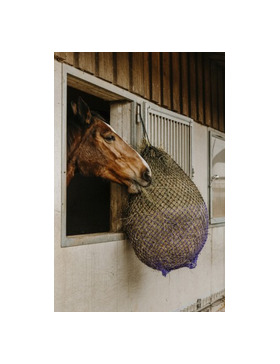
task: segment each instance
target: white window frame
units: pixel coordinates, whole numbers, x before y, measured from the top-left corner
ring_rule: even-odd
[[[118,87],[100,79],[94,76],[81,71],[69,65],[63,64],[62,67],[62,90],[61,94],[62,120],[62,154],[61,177],[61,192],[62,196],[61,217],[61,247],[69,247],[81,245],[118,241],[122,241],[126,238],[123,232],[109,232],[78,235],[66,236],[66,216],[67,186],[66,182],[67,168],[67,91],[67,86],[76,86],[76,88],[108,101],[122,102],[125,101],[133,103],[132,109],[136,108],[133,104],[137,103],[141,103],[143,100],[132,94]],[[133,141],[133,136],[135,133],[133,129],[135,122],[133,122],[133,116],[136,112],[132,112],[132,124],[131,141]],[[112,187],[117,189],[118,186]]]
[[[213,210],[212,191],[212,182],[214,178],[214,177],[212,169],[212,161],[213,157],[212,148],[212,142],[213,138],[216,138],[225,141],[225,134],[216,130],[209,128],[209,172],[208,176],[209,196],[209,220],[211,225],[215,225],[219,224],[224,225],[225,223],[225,216],[221,217],[213,217]]]

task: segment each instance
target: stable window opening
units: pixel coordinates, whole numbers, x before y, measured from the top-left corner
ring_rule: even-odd
[[[67,188],[66,213],[66,236],[97,233],[110,231],[110,182],[98,177],[90,176],[85,177],[76,170],[74,176],[71,180]],[[71,105],[71,101],[77,103],[78,97],[81,97],[91,109],[95,111],[110,124],[110,103],[94,96],[68,86],[67,89],[67,119],[69,119],[73,113]]]
[[[127,187],[110,181],[106,178],[91,176],[87,173],[81,172],[81,166],[74,156],[71,168],[67,161],[71,160],[71,156],[67,156],[71,144],[75,150],[71,140],[69,144],[68,133],[71,129],[77,118],[88,125],[84,125],[91,131],[88,135],[94,136],[94,128],[90,129],[90,123],[85,115],[88,110],[82,115],[76,111],[82,109],[78,101],[80,97],[90,109],[100,116],[113,129],[101,127],[104,134],[98,129],[97,133],[105,140],[112,129],[129,145],[133,137],[133,120],[134,104],[132,100],[119,93],[119,89],[105,82],[85,74],[77,70],[64,65],[62,76],[62,182],[61,247],[68,247],[87,244],[108,242],[125,240],[125,236],[122,230],[122,210],[128,194]],[[74,132],[74,138],[79,146],[79,141],[75,139],[77,135],[86,135],[86,130],[79,134]],[[67,128],[67,120],[70,116],[74,118]],[[73,168],[75,173],[67,173]],[[74,104],[70,105],[72,100]]]

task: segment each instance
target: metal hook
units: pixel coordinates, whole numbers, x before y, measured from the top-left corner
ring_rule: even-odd
[[[212,176],[210,180],[210,186],[211,186],[213,181],[219,179],[219,175],[216,174]]]

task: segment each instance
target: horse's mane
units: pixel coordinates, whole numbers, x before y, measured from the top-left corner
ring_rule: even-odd
[[[67,147],[70,148],[70,147],[73,143],[77,134],[81,133],[83,129],[80,123],[71,118],[68,118],[67,123]]]

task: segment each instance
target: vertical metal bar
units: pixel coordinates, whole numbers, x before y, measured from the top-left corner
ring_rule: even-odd
[[[157,118],[155,114],[153,114],[153,145],[157,146],[156,143],[156,118]]]
[[[173,138],[174,144],[174,154],[173,158],[177,163],[177,157],[176,159],[177,153],[177,122],[173,121],[174,127],[174,134]]]
[[[179,124],[177,121],[175,124],[175,129],[176,133],[175,137],[176,145],[176,158],[175,156],[176,160],[176,163],[180,162],[179,161],[179,156],[178,158],[179,150],[179,141],[178,134]]]
[[[170,121],[171,120],[167,119],[167,150],[168,154],[171,154],[171,134]]]
[[[175,146],[176,148],[175,141],[175,124],[173,120],[172,123],[172,139],[173,143],[172,156],[174,160],[175,157]]]
[[[181,168],[184,169],[184,143],[183,134],[185,126],[184,124],[181,124]]]
[[[182,140],[182,123],[179,123],[179,133],[178,137],[179,145],[179,164],[181,168],[182,166],[182,149],[183,145]]]
[[[181,123],[179,123],[178,128],[178,146],[179,144],[178,149],[178,163],[180,167],[182,162],[182,158],[181,154],[182,152],[182,148],[181,137],[182,139],[181,133],[182,129],[181,128]]]
[[[161,126],[162,122],[162,118],[163,117],[159,116],[158,121],[158,147],[162,146],[161,145],[161,141],[162,129],[162,124]]]
[[[160,147],[160,137],[161,131],[160,122],[161,118],[159,115],[157,118],[157,146]]]
[[[185,144],[186,146],[184,135],[186,127],[186,125],[183,125],[182,138],[183,149],[182,154],[183,152],[182,156],[183,154],[183,165],[185,168],[185,158],[186,160],[185,151]]]
[[[177,157],[176,159],[177,151],[177,122],[173,121],[173,128],[174,132],[173,139],[174,146],[173,150],[174,150],[173,158],[176,162]]]
[[[183,143],[184,147],[183,151],[184,165],[184,171],[187,172],[186,169],[186,161],[187,157],[186,146],[187,141],[186,137],[185,133],[186,134],[187,127],[188,126],[184,125],[183,138]]]
[[[166,118],[164,118],[164,131],[163,138],[163,142],[162,142],[164,150],[166,150]]]
[[[152,128],[153,132],[153,145],[155,145],[155,121],[156,117],[154,113],[153,115],[152,122],[153,130]]]
[[[153,143],[152,144],[156,146],[155,139],[155,125],[156,117],[154,113],[153,116],[153,120],[152,118],[153,122],[152,120],[153,128]]]
[[[136,116],[137,110],[137,103],[133,101],[132,103],[131,101],[131,116],[130,114],[131,122],[130,140],[131,145],[135,148],[137,148],[137,120]],[[141,108],[141,105],[140,106]]]
[[[154,114],[150,113],[150,129],[151,141],[152,145],[154,143],[153,138],[153,120]]]
[[[150,126],[150,141],[153,145],[153,115],[151,111],[150,114],[149,118]]]
[[[177,154],[178,142],[177,138],[178,140],[177,135],[177,124],[179,123],[175,122],[174,125],[175,123],[174,127],[175,125],[175,134],[174,138],[175,142],[175,154],[174,159],[177,163]]]
[[[164,118],[162,117],[160,117],[160,124],[159,129],[160,127],[159,131],[160,131],[159,143],[159,147],[161,147],[162,149],[163,145],[163,138],[164,126],[163,128],[164,124],[163,126],[164,122]]]
[[[159,139],[158,143],[159,147],[161,147],[162,141],[162,117],[159,117],[159,126],[158,124],[159,128],[158,139]]]
[[[161,130],[160,141],[160,147],[163,148],[164,148],[164,142],[163,144],[164,136],[164,117],[161,117],[160,132]]]
[[[192,179],[192,124],[190,124],[189,129],[189,158],[188,156],[189,164],[189,174]]]
[[[178,121],[177,126],[177,137],[176,135],[177,143],[177,164],[181,165],[180,164],[180,143],[181,145],[180,140],[180,124]]]
[[[185,172],[188,173],[188,153],[189,155],[188,150],[188,129],[189,128],[185,127],[184,132],[184,156],[185,160],[184,167]]]
[[[158,121],[159,117],[157,114],[155,117],[155,144],[157,148],[158,146]]]
[[[164,144],[164,148],[167,152],[168,141],[167,143],[168,134],[167,130],[168,124],[168,122],[166,118],[165,119],[165,135]]]
[[[165,150],[166,148],[165,140],[166,136],[166,118],[164,118],[163,125],[163,133],[162,146]]]
[[[190,148],[189,141],[190,141],[189,128],[187,128],[186,131],[186,172],[190,177],[190,173],[189,158],[189,152]]]
[[[170,126],[170,155],[173,156],[173,124],[171,120],[169,118]]]
[[[144,121],[146,130],[149,138],[150,138],[150,134],[149,127],[150,124],[149,119],[149,107],[146,106],[146,103],[143,103],[144,111]],[[144,133],[144,130],[142,130],[141,139],[142,141],[142,137]],[[142,127],[141,129],[143,129]]]

